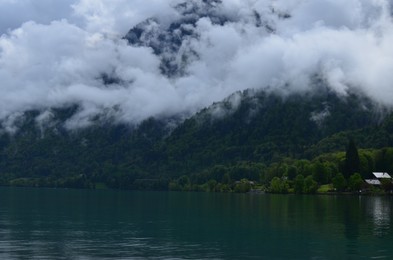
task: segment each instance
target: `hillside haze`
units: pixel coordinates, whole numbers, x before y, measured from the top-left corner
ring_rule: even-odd
[[[167,189],[169,181],[184,175],[198,175],[219,167],[254,168],[237,175],[236,180],[246,178],[259,180],[263,168],[286,159],[312,159],[323,154],[344,151],[350,137],[355,139],[360,148],[380,148],[392,145],[392,100],[393,38],[392,6],[390,1],[338,0],[301,1],[267,0],[238,2],[230,0],[155,1],[150,4],[142,4],[138,1],[116,1],[100,0],[98,4],[82,0],[76,0],[63,12],[54,12],[42,20],[29,13],[11,20],[8,27],[0,32],[0,123],[0,185],[92,188],[98,184],[113,188],[136,189]],[[0,9],[29,8],[29,4],[16,1],[11,3],[0,3]]]
[[[236,93],[224,101],[214,104],[174,127],[167,120],[149,119],[137,126],[99,122],[92,126],[72,131],[65,128],[63,122],[75,113],[75,108],[53,111],[55,120],[49,125],[38,125],[34,117],[38,112],[29,112],[18,126],[19,130],[13,134],[3,134],[0,141],[1,145],[0,162],[3,185],[13,179],[30,178],[43,180],[40,185],[54,185],[55,180],[63,180],[62,185],[66,187],[89,187],[90,183],[103,183],[112,188],[132,188],[166,189],[170,179],[184,175],[197,174],[217,165],[235,165],[240,162],[245,162],[268,165],[286,158],[301,159],[311,159],[323,153],[345,150],[349,136],[356,136],[361,148],[379,148],[392,145],[391,120],[387,111],[383,112],[370,101],[362,97],[352,95],[344,99],[333,93],[323,92],[319,94],[282,96],[276,94],[246,92]],[[144,186],[146,180],[149,184]]]

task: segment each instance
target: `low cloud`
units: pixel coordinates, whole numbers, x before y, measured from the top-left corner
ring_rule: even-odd
[[[0,0],[0,80],[0,119],[5,127],[12,129],[13,122],[27,110],[43,111],[39,119],[51,114],[50,109],[78,105],[79,109],[76,115],[66,123],[70,128],[88,126],[97,115],[119,122],[138,123],[149,117],[188,116],[200,109],[224,98],[239,90],[249,89],[278,91],[284,93],[313,91],[312,78],[318,75],[333,91],[345,95],[349,92],[359,92],[386,106],[391,106],[393,98],[393,48],[393,26],[390,0],[314,0],[265,0],[187,1],[187,7],[179,1],[105,0],[44,1]],[[131,44],[124,37],[131,28],[139,26],[149,18],[153,18],[145,27],[139,42]],[[162,69],[168,62],[183,73],[168,74]],[[159,53],[152,44],[155,40],[164,46]],[[173,31],[169,30],[178,22],[186,24]]]

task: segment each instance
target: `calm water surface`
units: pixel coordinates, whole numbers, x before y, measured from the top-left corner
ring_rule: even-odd
[[[393,259],[393,197],[262,195],[215,194],[203,193],[135,192],[72,190],[0,188],[0,259],[163,259],[362,259]]]

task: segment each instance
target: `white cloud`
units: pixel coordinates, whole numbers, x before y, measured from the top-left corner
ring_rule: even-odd
[[[88,125],[94,116],[104,114],[119,121],[136,123],[151,116],[188,115],[239,90],[251,88],[280,90],[286,92],[310,91],[313,87],[309,79],[316,74],[320,74],[334,91],[345,95],[349,91],[359,91],[385,105],[391,106],[393,98],[393,49],[393,27],[390,2],[386,0],[317,0],[313,1],[301,0],[225,0],[219,7],[217,13],[230,19],[226,24],[218,24],[203,16],[192,29],[199,37],[188,37],[182,44],[178,53],[167,52],[163,54],[185,67],[185,73],[176,77],[169,77],[160,70],[162,56],[154,54],[152,48],[131,46],[122,38],[130,28],[150,17],[156,17],[163,28],[181,16],[173,7],[181,0],[153,0],[148,2],[140,0],[76,0],[72,1],[26,0],[0,0],[0,79],[0,118],[10,130],[13,123],[25,110],[38,109],[45,113],[54,107],[62,107],[72,104],[80,105],[79,113],[67,123],[71,127]],[[112,84],[103,84],[103,75],[113,80]],[[184,55],[192,56],[185,63]],[[270,33],[266,26],[275,31]]]
[[[88,31],[93,32],[99,31],[111,34],[120,34],[124,35],[129,29],[142,21],[151,17],[158,16],[164,19],[168,19],[176,14],[172,7],[172,6],[181,1],[177,0],[166,1],[160,0],[150,0],[147,2],[144,0],[80,0],[73,4],[72,7],[76,15],[82,18]]]

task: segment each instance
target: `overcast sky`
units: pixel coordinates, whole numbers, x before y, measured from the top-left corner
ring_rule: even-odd
[[[0,0],[0,119],[4,127],[8,127],[27,110],[36,109],[43,112],[36,120],[43,120],[51,116],[50,108],[79,104],[81,109],[78,114],[66,124],[71,127],[87,126],[93,116],[106,114],[119,121],[137,123],[149,117],[171,116],[178,114],[189,115],[213,102],[222,100],[232,93],[249,88],[301,92],[312,90],[311,78],[319,74],[332,90],[345,95],[349,90],[362,92],[379,103],[389,106],[393,105],[393,27],[390,0],[227,0],[215,7],[217,12],[231,20],[220,26],[207,18],[201,18],[192,30],[200,37],[187,39],[180,48],[181,54],[198,54],[185,65],[185,72],[182,76],[171,78],[161,73],[159,66],[161,57],[156,55],[151,48],[131,46],[122,38],[130,28],[151,17],[156,17],[158,22],[166,23],[179,18],[179,13],[173,8],[181,0]],[[116,75],[120,82],[106,87],[99,77],[104,74]],[[263,24],[267,24],[274,29],[274,34],[256,25],[255,11],[259,13]],[[204,7],[199,0],[192,0],[197,5]]]

